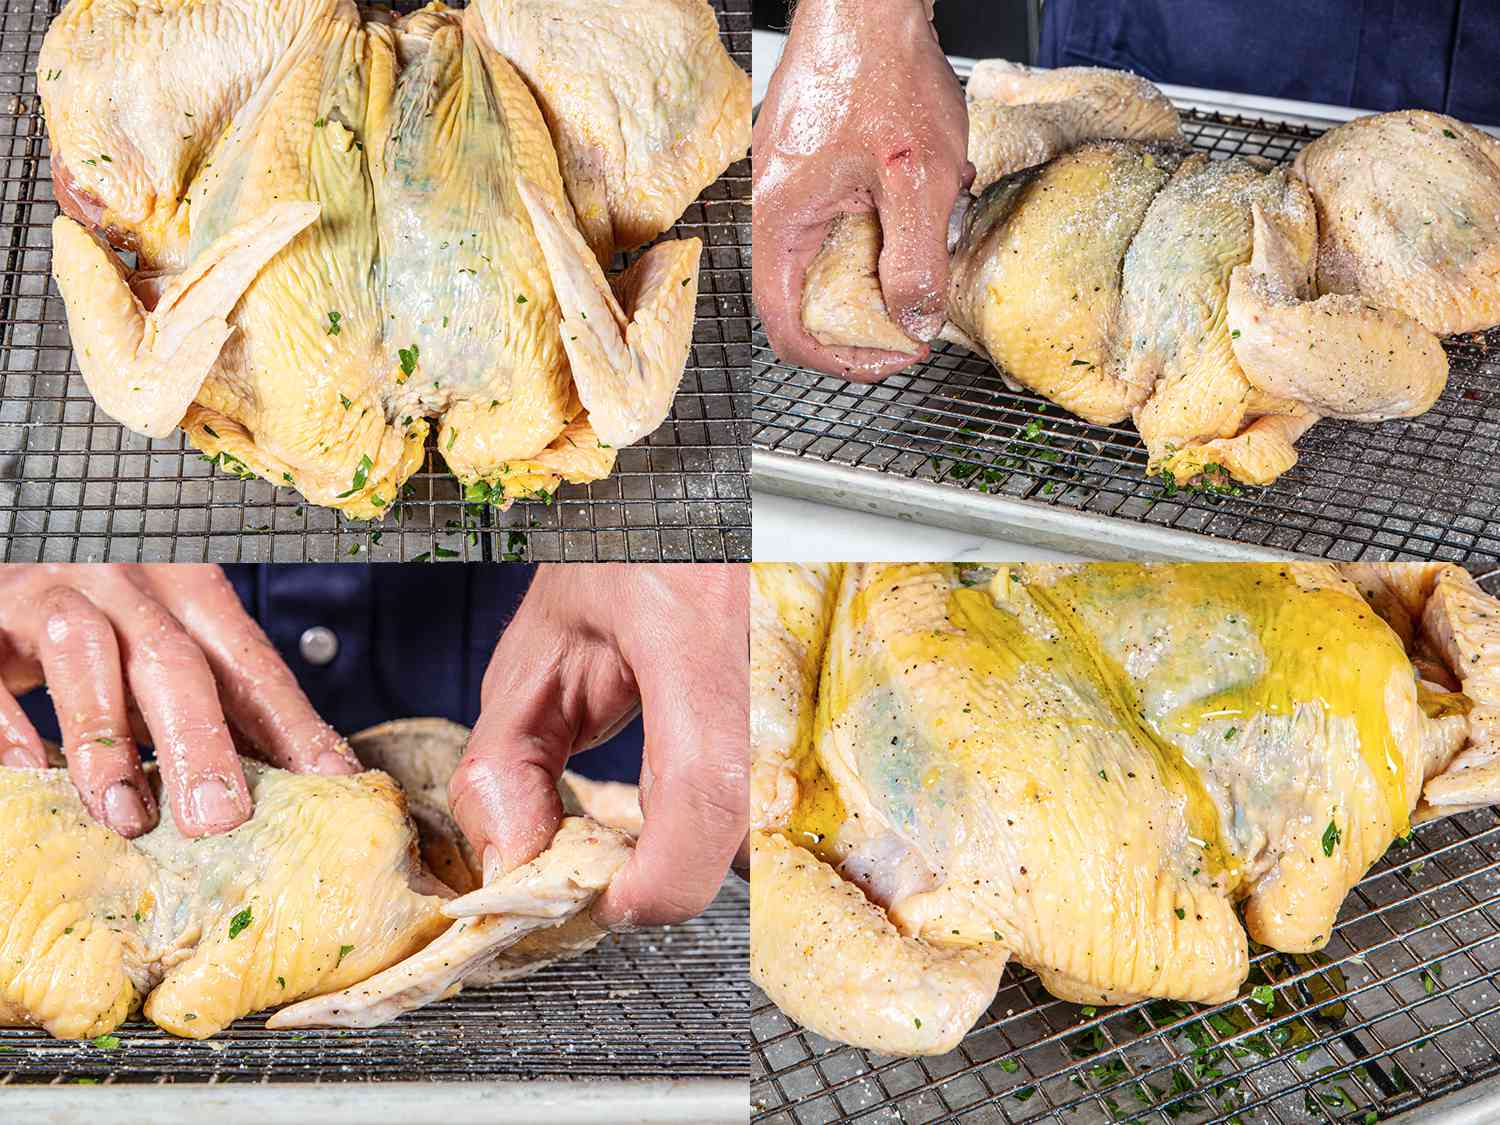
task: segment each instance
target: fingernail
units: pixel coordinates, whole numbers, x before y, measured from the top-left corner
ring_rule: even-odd
[[[191,819],[197,826],[210,831],[234,827],[243,821],[242,808],[233,791],[222,781],[216,778],[210,778],[199,783],[189,794],[189,811]]]
[[[360,768],[357,763],[353,762],[348,755],[336,751],[331,750],[320,753],[315,762],[315,771],[321,775],[332,776],[347,775],[358,772]]]
[[[151,819],[141,795],[132,785],[124,781],[117,781],[104,792],[103,801],[106,822],[116,831],[129,838],[133,838],[147,831],[151,824]]]

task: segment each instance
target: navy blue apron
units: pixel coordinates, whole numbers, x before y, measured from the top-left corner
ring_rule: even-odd
[[[530,582],[532,567],[518,564],[433,565],[279,564],[224,567],[244,605],[261,624],[323,718],[345,735],[386,720],[416,716],[440,716],[471,726],[478,715],[481,681],[495,644]],[[607,744],[572,759],[571,767],[597,779],[638,780],[643,734],[639,718]],[[303,658],[301,639],[306,629],[329,629],[337,645],[333,659],[320,665]],[[57,726],[46,692],[39,689],[21,701],[45,738],[57,739]]]
[[[1045,66],[1094,65],[1130,69],[1156,81],[1377,110],[1420,108],[1441,111],[1473,123],[1500,124],[1500,1],[1492,0],[1112,0],[1047,0],[1043,5],[1038,63]]]

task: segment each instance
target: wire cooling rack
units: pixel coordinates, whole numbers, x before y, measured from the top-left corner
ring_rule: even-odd
[[[1210,536],[1260,549],[1345,559],[1422,558],[1493,566],[1500,552],[1500,331],[1445,342],[1452,370],[1446,391],[1434,408],[1421,417],[1372,424],[1321,422],[1298,442],[1299,464],[1270,487],[1199,491],[1178,489],[1146,474],[1146,453],[1133,427],[1086,424],[1030,392],[1011,392],[989,363],[953,345],[940,345],[929,359],[909,372],[867,387],[781,364],[757,325],[752,366],[754,485],[895,514],[926,510],[928,518],[991,533],[1046,539],[1080,550],[1128,542],[1132,550],[1175,555],[1216,550]],[[1182,128],[1195,146],[1219,158],[1241,153],[1283,163],[1323,130],[1313,126],[1185,108]]]
[[[1213,1008],[1159,1001],[1095,1010],[1051,999],[1031,972],[1008,967],[995,1002],[956,1051],[936,1058],[893,1059],[837,1044],[800,1029],[755,989],[750,1022],[753,1045],[752,1120],[777,1125],[815,1125],[835,1121],[875,1123],[1062,1123],[1149,1122],[1167,1125],[1371,1123],[1500,1074],[1500,825],[1492,809],[1425,824],[1405,846],[1397,845],[1348,896],[1327,949],[1312,958],[1261,952],[1253,956],[1250,980],[1239,999]]]
[[[643,1079],[672,1078],[748,1079],[749,1065],[743,1034],[749,1003],[747,889],[732,876],[707,912],[684,924],[609,938],[592,952],[507,985],[464,992],[371,1030],[267,1031],[261,1016],[242,1019],[208,1041],[176,1039],[137,1017],[117,1031],[118,1047],[50,1039],[43,1031],[0,1028],[0,1087],[10,1084],[204,1082],[361,1082],[581,1078]]]
[[[522,501],[504,514],[482,505],[467,506],[434,448],[406,486],[397,511],[378,524],[352,521],[260,480],[243,481],[215,471],[181,435],[152,441],[130,433],[95,408],[72,357],[62,301],[51,281],[50,224],[56,212],[48,166],[47,137],[35,84],[35,63],[44,33],[63,0],[0,0],[0,365],[0,556],[7,560],[149,560],[288,561],[490,559],[642,561],[732,561],[750,558],[749,460],[746,385],[750,343],[749,164],[737,162],[689,208],[670,236],[697,236],[705,242],[692,353],[670,417],[652,436],[620,452],[613,475],[587,486],[564,485],[550,505]],[[713,0],[727,48],[741,67],[750,68],[751,0]]]

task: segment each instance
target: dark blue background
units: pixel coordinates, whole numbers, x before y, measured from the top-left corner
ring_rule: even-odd
[[[1098,65],[1132,69],[1151,80],[1377,110],[1420,108],[1442,111],[1471,122],[1500,125],[1500,3],[1495,0],[1045,0],[1038,62],[1043,66]],[[962,54],[961,43],[947,48]]]
[[[478,715],[481,680],[499,636],[529,584],[533,567],[519,564],[425,565],[280,564],[259,566],[233,565],[224,567],[246,608],[262,625],[321,715],[344,735],[392,718],[442,716],[471,727]],[[571,767],[596,778],[637,781],[643,733],[638,719],[607,744],[572,759]],[[305,628],[325,625],[339,637],[338,656],[327,666],[309,665],[299,654],[299,640]],[[44,737],[57,739],[56,723],[44,691],[37,691],[22,700]]]

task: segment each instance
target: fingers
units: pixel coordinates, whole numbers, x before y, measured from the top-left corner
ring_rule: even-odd
[[[144,568],[149,587],[201,648],[219,688],[218,694],[227,717],[248,741],[255,754],[274,765],[296,772],[335,775],[359,772],[361,766],[345,740],[321,718],[259,625],[247,614],[223,572],[216,566],[155,565]]]
[[[643,710],[647,717],[649,776],[643,783],[644,826],[633,855],[592,910],[594,920],[607,929],[678,923],[701,912],[713,900],[748,828],[747,709],[731,684],[723,694],[705,690],[701,679],[691,687],[658,665],[643,686]]]
[[[923,341],[934,338],[946,322],[946,299],[949,270],[948,233],[950,217],[962,186],[962,168],[949,177],[941,169],[918,165],[911,150],[889,158],[884,167],[876,197],[883,239],[879,263],[881,288],[889,314],[910,334]]]
[[[665,599],[637,602],[638,620],[621,647],[639,684],[646,739],[642,779],[643,828],[634,853],[591,912],[606,929],[678,922],[698,914],[713,898],[748,830],[749,717],[748,568],[697,566],[683,581],[674,572],[660,578],[668,587]]]
[[[13,694],[4,687],[0,685],[0,765],[15,768],[45,768],[48,764],[46,751],[41,739]]]
[[[496,649],[484,679],[480,717],[472,732],[464,758],[449,785],[449,807],[471,844],[486,860],[487,874],[494,860],[506,871],[533,859],[550,844],[564,812],[555,786],[569,755],[630,718],[638,702],[634,682],[610,644],[600,636],[580,628],[570,610],[578,589],[611,568],[585,568],[573,577],[543,567]]]
[[[168,803],[179,829],[190,838],[226,831],[244,822],[251,814],[251,798],[220,704],[214,677],[201,648],[168,611],[126,578],[111,573],[101,577],[93,594],[116,628],[130,690],[150,731]]]
[[[112,622],[87,597],[72,588],[58,587],[44,593],[41,605],[41,634],[38,641],[40,659],[57,714],[70,776],[91,816],[129,839],[139,836],[157,824],[157,806],[143,772],[128,718],[119,651]]]
[[[771,346],[781,361],[862,382],[878,381],[926,356],[912,356],[877,349],[825,347],[807,332],[801,316],[806,271],[827,234],[832,218],[809,226],[794,219],[773,203],[752,210],[755,268],[752,273],[754,302]]]
[[[483,710],[472,731],[465,755],[449,783],[449,807],[456,821],[483,860],[485,880],[530,861],[547,848],[560,825],[564,810],[555,785],[567,753],[557,758],[556,741],[522,731],[504,709],[490,708]]]

